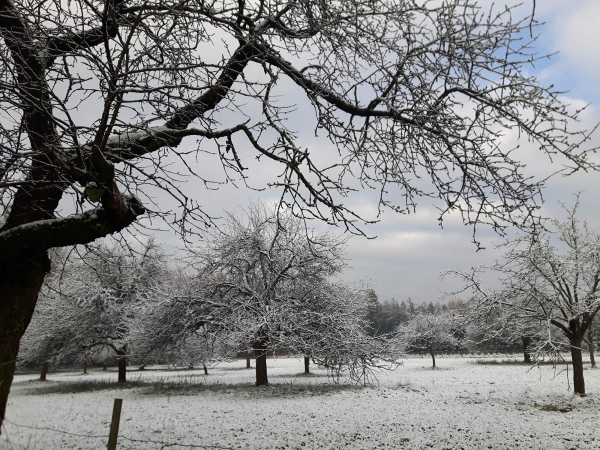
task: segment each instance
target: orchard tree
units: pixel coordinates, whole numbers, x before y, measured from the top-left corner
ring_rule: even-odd
[[[87,324],[78,324],[81,331],[82,347],[87,350],[92,350],[97,347],[111,349],[118,361],[118,382],[126,382],[127,355],[130,349],[129,335],[136,316],[135,314],[137,306],[145,303],[157,293],[170,275],[169,257],[152,238],[142,246],[141,251],[137,252],[130,248],[101,246],[91,247],[87,254],[80,257],[84,267],[77,276],[90,280],[87,284],[94,284],[98,286],[98,291],[89,290],[78,294],[80,303],[89,307]]]
[[[378,190],[378,206],[401,212],[411,210],[423,195],[438,199],[442,215],[457,209],[469,225],[489,224],[497,229],[512,223],[524,224],[534,214],[541,183],[526,176],[513,148],[501,146],[503,129],[509,127],[539,148],[541,154],[564,155],[572,170],[592,168],[581,145],[590,135],[584,131],[570,132],[569,123],[578,115],[562,102],[559,90],[540,84],[528,69],[538,58],[526,36],[534,35],[534,20],[511,8],[485,10],[468,0],[438,2],[402,0],[392,2],[281,0],[274,1],[126,0],[18,1],[0,0],[0,112],[0,203],[5,221],[0,231],[0,421],[4,416],[20,340],[28,325],[49,266],[48,249],[86,243],[158,217],[186,236],[211,224],[210,214],[182,188],[186,172],[212,188],[223,182],[252,182],[247,169],[255,157],[279,167],[264,178],[294,214],[342,224],[354,231],[370,217],[361,218],[343,200],[360,186]],[[224,179],[206,179],[202,171],[213,157],[224,166]],[[303,138],[310,129],[331,143],[310,148]],[[303,120],[287,120],[299,105]],[[162,190],[171,201],[160,200]]]
[[[465,288],[473,291],[469,301],[472,317],[494,314],[505,321],[527,322],[534,327],[544,324],[547,330],[545,341],[538,347],[538,351],[548,351],[557,354],[561,347],[561,337],[567,341],[572,358],[574,392],[584,396],[585,390],[582,355],[582,344],[600,308],[600,235],[590,230],[585,222],[580,221],[576,215],[580,196],[572,208],[564,207],[568,217],[563,221],[551,220],[552,231],[544,231],[534,234],[526,234],[502,244],[506,249],[503,260],[492,267],[501,279],[502,287],[494,290],[485,289],[475,271],[467,272],[458,271],[452,272],[467,282]],[[515,327],[516,332],[520,334],[520,327]]]
[[[230,331],[236,334],[242,348],[252,348],[256,357],[256,385],[268,384],[266,359],[268,349],[282,347],[286,335],[294,333],[294,325],[289,319],[289,309],[295,301],[301,302],[297,307],[306,307],[302,302],[311,288],[326,282],[328,278],[341,272],[345,264],[342,255],[345,241],[328,233],[314,233],[306,229],[304,222],[289,214],[268,211],[263,204],[249,207],[246,220],[230,214],[225,227],[212,233],[207,245],[192,250],[192,260],[205,291],[211,293],[206,297],[214,305],[227,305],[219,309],[224,315],[222,321]],[[202,324],[204,315],[195,315]]]
[[[406,325],[401,325],[397,330],[396,342],[402,350],[408,353],[428,353],[432,358],[432,367],[436,369],[436,364],[435,355],[442,351],[454,350],[459,349],[461,343],[456,335],[456,319],[452,315],[446,314],[430,314],[420,313],[412,317]]]
[[[59,358],[86,358],[88,353],[107,349],[112,351],[118,361],[118,382],[125,382],[130,326],[135,317],[136,306],[154,295],[155,290],[168,274],[168,259],[160,247],[150,240],[139,253],[118,246],[96,245],[80,251],[76,249],[60,268],[60,276],[51,276],[42,290],[38,307],[33,316],[31,325],[24,337],[24,344],[19,356],[23,360],[47,360]]]

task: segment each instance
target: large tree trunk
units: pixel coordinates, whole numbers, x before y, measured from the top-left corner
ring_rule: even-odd
[[[25,260],[27,261],[12,260],[10,264],[3,262],[0,271],[0,434],[2,427],[2,423],[6,413],[6,406],[13,378],[21,338],[25,332],[34,311],[40,289],[49,266],[49,260],[45,252]]]
[[[41,367],[40,380],[41,381],[47,381],[47,375],[49,367],[49,363],[48,362],[44,362]]]
[[[583,370],[583,366],[581,346],[582,342],[581,339],[577,341],[571,341],[571,353],[573,365],[573,375],[574,391],[576,394],[585,395],[585,386]]]
[[[203,365],[204,375],[208,375],[208,371],[207,367],[205,363],[203,363]]]
[[[595,356],[594,351],[595,351],[593,339],[593,330],[591,324],[587,332],[587,338],[588,348],[590,356],[591,367],[596,369]]]
[[[529,345],[530,345],[531,339],[530,337],[522,337],[524,360],[525,363],[531,363],[531,356],[528,349]]]
[[[304,356],[304,373],[306,374],[310,374],[310,357],[308,356]]]
[[[126,378],[126,372],[127,362],[126,353],[126,349],[120,349],[117,351],[118,373],[118,382],[120,383],[124,383],[127,381]]]
[[[436,367],[435,355],[433,349],[430,349],[430,354],[432,358],[433,366],[434,370]]]
[[[249,369],[251,368],[251,360],[250,355],[251,354],[247,353],[246,360],[246,368]]]
[[[268,385],[267,366],[267,347],[264,342],[257,342],[254,346],[255,355],[256,359],[256,385],[259,386]]]

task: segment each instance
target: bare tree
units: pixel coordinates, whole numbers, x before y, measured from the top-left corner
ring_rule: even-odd
[[[574,392],[584,395],[585,391],[582,356],[582,342],[600,308],[600,235],[589,230],[586,222],[581,222],[576,216],[579,197],[572,208],[564,207],[568,217],[565,221],[552,220],[553,232],[526,234],[502,244],[507,248],[503,261],[492,267],[501,277],[502,288],[494,290],[485,289],[475,272],[452,272],[466,281],[466,289],[472,289],[473,295],[469,301],[472,316],[488,315],[496,309],[497,315],[507,321],[523,321],[535,326],[543,325],[547,328],[546,338],[537,347],[536,352],[549,352],[558,355],[561,345],[561,337],[567,340],[572,359]],[[558,336],[553,335],[553,330],[559,331]]]
[[[165,278],[168,271],[167,258],[159,246],[150,240],[138,255],[116,246],[95,245],[80,253],[75,252],[64,264],[59,276],[52,276],[45,285],[29,328],[24,337],[19,359],[25,362],[32,360],[61,362],[61,360],[77,358],[82,359],[85,365],[91,352],[111,349],[118,362],[118,382],[125,382],[130,330],[131,323],[135,319],[136,305],[146,302],[147,298],[153,295],[155,289]]]
[[[288,214],[277,215],[277,211],[269,211],[262,205],[252,205],[248,212],[247,221],[230,214],[224,229],[213,232],[207,245],[192,251],[194,265],[199,269],[199,278],[209,293],[208,299],[228,306],[223,310],[227,328],[236,335],[243,348],[252,348],[256,357],[256,385],[268,384],[266,360],[268,349],[284,346],[285,336],[293,333],[294,324],[290,319],[289,307],[296,302],[302,307],[309,307],[304,298],[309,286],[318,286],[342,270],[345,264],[342,258],[344,241],[328,233],[315,234],[307,230],[303,222]]]
[[[428,353],[432,358],[432,367],[436,368],[435,354],[444,350],[448,351],[457,349],[460,345],[459,341],[454,334],[454,327],[456,320],[452,315],[446,314],[415,314],[406,324],[399,326],[395,340],[402,350],[408,353]]]
[[[280,189],[281,197],[296,214],[340,223],[357,232],[361,218],[341,201],[360,186],[379,190],[379,206],[406,213],[421,195],[440,199],[441,214],[458,209],[468,224],[487,223],[498,229],[533,215],[541,184],[525,176],[511,148],[500,148],[502,129],[512,127],[548,154],[563,154],[572,170],[592,168],[580,146],[590,134],[567,131],[567,124],[578,115],[560,101],[560,92],[542,85],[524,69],[539,58],[524,38],[533,22],[512,9],[484,11],[468,0],[451,0],[441,4],[408,0],[389,2],[290,0],[286,1],[122,0],[24,1],[0,0],[0,112],[0,200],[6,220],[0,232],[0,420],[4,415],[20,340],[31,318],[48,267],[48,248],[86,244],[140,222],[140,217],[162,218],[185,235],[210,223],[212,218],[181,188],[186,172],[213,187],[224,181],[204,178],[201,169],[212,153],[223,165],[226,181],[245,183],[248,163],[256,157],[280,166],[279,176],[265,182]],[[303,121],[286,121],[296,105],[312,107],[312,128],[333,143],[329,158],[323,145],[316,151],[305,148],[298,132]],[[179,208],[155,202],[157,189],[165,192]],[[198,148],[182,144],[187,136],[199,140]],[[422,183],[425,174],[432,186]]]

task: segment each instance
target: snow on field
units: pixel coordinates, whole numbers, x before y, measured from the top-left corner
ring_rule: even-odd
[[[379,449],[383,448],[430,449],[514,449],[600,449],[600,370],[585,370],[587,397],[580,398],[568,391],[566,373],[556,374],[550,365],[532,369],[522,365],[481,365],[468,358],[438,358],[439,369],[431,370],[429,359],[407,359],[396,371],[379,373],[379,385],[363,388],[348,384],[334,385],[320,369],[309,377],[298,375],[304,366],[299,359],[268,359],[270,387],[253,387],[254,372],[243,368],[245,361],[221,364],[205,377],[200,370],[186,371],[148,370],[127,374],[133,382],[128,388],[116,388],[116,373],[98,371],[86,376],[74,373],[50,374],[48,383],[35,381],[36,375],[16,376],[9,401],[7,421],[0,443],[1,449],[105,449],[114,398],[124,398],[118,449],[240,448],[245,449]]]

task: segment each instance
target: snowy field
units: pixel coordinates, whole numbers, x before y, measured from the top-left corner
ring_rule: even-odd
[[[468,358],[438,358],[438,369],[432,371],[429,359],[412,358],[394,371],[379,373],[379,384],[364,388],[346,384],[334,385],[320,369],[309,377],[298,374],[304,369],[301,359],[268,359],[270,387],[253,387],[254,371],[245,369],[245,361],[218,365],[206,377],[198,370],[129,372],[130,386],[116,389],[116,372],[92,371],[90,375],[71,373],[50,374],[47,383],[35,381],[36,375],[16,376],[9,401],[7,420],[0,442],[1,449],[105,449],[114,398],[124,398],[118,449],[246,448],[251,449],[382,449],[487,449],[600,449],[600,370],[585,370],[587,397],[576,397],[568,389],[566,373],[556,374],[550,365],[532,369],[522,365],[481,365]]]

